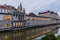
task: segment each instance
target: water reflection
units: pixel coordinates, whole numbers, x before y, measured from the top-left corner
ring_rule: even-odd
[[[60,35],[60,27],[57,32],[56,34],[55,32],[55,35],[56,37]],[[40,39],[46,35],[42,35],[42,36],[36,38],[33,40],[42,40]]]
[[[4,33],[0,33],[0,40],[25,40],[24,33],[22,32],[18,32],[14,31],[16,32],[12,32]]]
[[[41,32],[39,28],[39,30],[35,29],[34,30],[32,29],[30,30],[28,30],[24,31],[26,30],[22,31],[18,31],[10,32],[0,33],[0,40],[26,40],[39,36],[37,35],[41,35],[42,32],[45,33],[44,31]],[[60,35],[60,27],[57,33],[55,33],[56,37],[58,35]],[[46,35],[42,35],[44,36],[41,36],[37,38],[36,37],[37,40],[40,39]],[[48,31],[47,30],[47,32],[48,32]],[[40,33],[39,34],[39,32],[40,32]],[[34,40],[35,40],[35,39],[34,39]]]

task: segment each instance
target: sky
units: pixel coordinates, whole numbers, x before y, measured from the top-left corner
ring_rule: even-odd
[[[26,10],[27,15],[29,12],[35,12],[33,13],[38,14],[38,12],[43,12],[49,10],[56,12],[60,15],[60,0],[0,0],[0,4],[3,5],[1,4],[5,5],[4,4],[13,6],[17,8],[17,7],[21,2],[22,4],[22,5]]]

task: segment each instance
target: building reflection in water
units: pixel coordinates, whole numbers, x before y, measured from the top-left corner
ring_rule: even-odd
[[[48,29],[41,27],[43,28],[37,28],[27,29],[23,29],[21,30],[8,32],[0,33],[0,40],[31,40],[37,37],[46,33],[48,33],[53,31],[53,29]]]
[[[0,33],[0,40],[25,40],[24,33],[23,32],[19,32],[15,31],[16,32],[10,32],[6,33],[8,32],[4,33]]]

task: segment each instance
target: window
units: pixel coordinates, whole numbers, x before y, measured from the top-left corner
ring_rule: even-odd
[[[24,19],[24,14],[23,16],[23,21]]]
[[[2,13],[2,8],[1,11]]]
[[[26,17],[26,20],[29,21],[30,19],[30,17]]]
[[[38,19],[39,21],[39,16]]]
[[[46,18],[45,20],[52,20],[50,18]]]
[[[16,25],[16,23],[13,23],[14,28]]]
[[[21,22],[21,26],[23,26],[23,22]]]
[[[7,11],[10,12],[10,10]]]
[[[35,23],[38,24],[38,22]]]
[[[47,18],[40,18],[40,20],[45,20]]]
[[[5,8],[4,11],[5,12],[6,12]]]
[[[34,25],[34,22],[33,23]]]
[[[8,10],[4,10],[7,12],[8,12]]]
[[[4,25],[7,29],[9,26],[8,22],[7,24],[4,24]]]
[[[14,28],[15,27],[19,27],[20,24],[18,22],[14,22],[16,23],[13,23]]]
[[[19,21],[19,25],[20,27],[20,23]]]
[[[4,9],[1,11],[4,12]]]
[[[35,20],[33,16],[32,19],[33,20]]]
[[[38,21],[38,17],[36,17],[37,22]]]
[[[30,24],[28,23],[27,23],[28,25]]]
[[[18,27],[18,22],[16,22],[16,27]]]
[[[6,15],[5,17],[4,15],[4,20],[10,20],[10,16]]]

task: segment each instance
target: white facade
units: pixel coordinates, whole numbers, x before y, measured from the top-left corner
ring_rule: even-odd
[[[27,20],[26,25],[27,26],[32,26],[41,25],[45,25],[50,24],[57,23],[56,17],[57,19],[58,15],[49,13],[44,13],[46,14],[41,14],[37,16],[29,16],[29,15],[25,17],[27,18],[28,16],[29,20],[25,19]],[[31,19],[34,18],[34,20]],[[35,19],[38,18],[38,20]]]
[[[24,8],[22,8],[22,5],[20,4],[20,6],[19,5],[16,11],[15,10],[7,10],[7,9],[0,8],[0,28],[12,28],[13,27],[13,28],[22,28],[26,26],[48,25],[47,24],[53,24],[53,23],[57,23],[57,21],[55,19],[58,18],[58,15],[55,14],[52,14],[48,12],[48,13],[45,13],[45,14],[40,14],[41,15],[35,16],[34,14],[32,16],[29,16],[29,20],[26,19],[28,16],[26,16],[26,14],[25,14],[25,9]],[[42,18],[42,20],[39,19]],[[45,17],[45,20],[44,17]],[[40,16],[41,16],[41,17]],[[49,18],[48,18],[49,17]],[[47,19],[46,18],[47,18]],[[54,19],[54,20],[53,20]]]
[[[5,14],[0,14],[0,20],[4,20],[4,16],[10,16],[10,21],[11,19],[11,15],[5,15],[7,14],[3,15]]]
[[[0,9],[0,13],[7,13],[15,11],[13,10],[9,10],[1,8]]]
[[[11,28],[12,26],[11,19],[11,15],[9,15],[8,16],[10,16],[10,20],[5,20],[4,17],[5,16],[7,16],[5,13],[5,15],[4,14],[0,14],[0,28]],[[7,26],[6,27],[6,25],[7,25]]]
[[[56,18],[60,17],[54,13],[48,12],[44,13],[38,14],[38,16],[49,17],[58,19]]]

